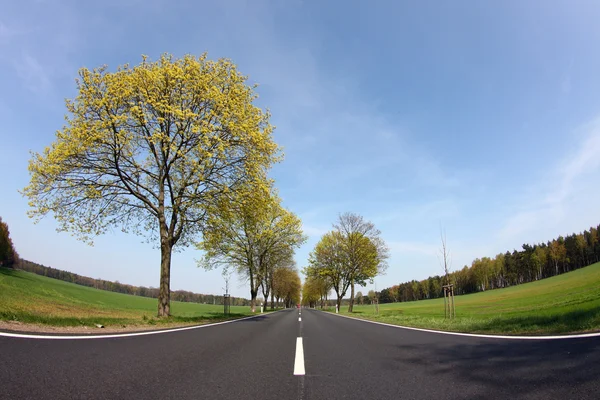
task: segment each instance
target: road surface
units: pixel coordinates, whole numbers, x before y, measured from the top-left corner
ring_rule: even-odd
[[[600,395],[600,338],[553,340],[510,340],[454,336],[388,327],[354,320],[314,310],[294,309],[264,315],[251,319],[199,329],[144,336],[89,340],[58,340],[0,337],[0,399],[361,399],[598,399]]]

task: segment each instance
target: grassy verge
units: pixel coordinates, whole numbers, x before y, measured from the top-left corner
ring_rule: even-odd
[[[600,331],[600,262],[593,265],[562,275],[514,287],[455,297],[457,317],[453,320],[444,319],[443,299],[436,299],[411,302],[384,304],[380,305],[378,315],[372,305],[358,305],[350,315],[343,306],[342,314],[387,323],[415,327],[450,331],[495,334],[525,335],[562,334],[580,332]]]
[[[223,314],[223,306],[193,303],[171,302],[172,317],[156,319],[157,299],[134,296],[99,290],[45,277],[22,271],[0,268],[0,321],[16,321],[24,323],[57,326],[94,326],[100,324],[109,327],[122,327],[155,325],[159,327],[197,323],[215,322],[247,316],[252,314],[249,307],[231,306],[231,313],[227,318]]]

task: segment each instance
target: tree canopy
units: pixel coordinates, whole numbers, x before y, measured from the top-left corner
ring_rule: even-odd
[[[31,182],[23,191],[31,206],[30,216],[37,219],[51,212],[58,222],[60,231],[71,231],[76,237],[91,244],[93,237],[114,227],[146,236],[161,248],[160,290],[158,316],[168,315],[170,310],[170,273],[172,248],[194,243],[203,230],[208,216],[221,212],[218,204],[229,204],[238,196],[239,188],[252,181],[255,187],[266,183],[266,171],[278,158],[279,147],[272,140],[273,127],[269,123],[270,115],[253,104],[256,98],[255,87],[246,84],[247,78],[239,73],[235,64],[225,59],[210,62],[204,54],[198,57],[188,55],[178,59],[166,54],[153,63],[144,57],[142,63],[134,67],[125,64],[112,73],[105,67],[93,69],[82,68],[76,81],[78,96],[66,102],[66,125],[56,133],[56,140],[41,153],[35,153],[29,164]],[[220,202],[225,197],[229,199],[228,203]]]
[[[19,260],[18,254],[15,249],[11,238],[8,225],[0,218],[0,266],[7,267],[11,267]]]
[[[333,225],[334,230],[325,234],[317,244],[309,257],[309,266],[305,271],[308,277],[322,277],[327,279],[331,284],[338,297],[338,308],[349,287],[351,290],[349,312],[351,312],[355,298],[354,293],[355,284],[363,286],[376,276],[383,273],[387,267],[388,249],[384,241],[381,237],[381,232],[370,222],[365,220],[362,216],[352,213],[345,213],[340,215],[338,221]]]
[[[203,240],[196,246],[205,253],[200,263],[206,270],[219,267],[235,269],[238,274],[246,278],[250,284],[251,303],[254,308],[259,288],[263,288],[265,301],[272,292],[274,273],[277,268],[290,266],[293,262],[294,250],[305,242],[300,219],[295,215],[281,206],[279,197],[271,190],[248,189],[240,204],[224,207],[230,211],[224,213],[214,214],[208,218]]]
[[[278,300],[281,299],[284,301],[286,307],[291,307],[295,304],[299,303],[301,299],[302,284],[297,269],[293,266],[279,267],[274,271],[273,288],[274,294]]]

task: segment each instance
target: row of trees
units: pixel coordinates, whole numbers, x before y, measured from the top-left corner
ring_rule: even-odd
[[[8,225],[4,222],[0,216],[0,267],[12,267],[19,259],[18,254],[15,249],[11,238],[10,237],[10,233]]]
[[[380,299],[380,292],[377,292],[373,290],[369,290],[369,291],[366,296],[365,294],[364,296],[361,292],[357,292],[355,300],[357,304],[363,305],[367,304],[371,304]]]
[[[272,285],[271,310],[274,308],[273,295],[276,302],[275,304],[279,304],[280,300],[283,301],[284,306],[289,308],[300,302],[302,284],[297,269],[284,266],[275,269],[274,274],[273,272],[274,277]],[[268,297],[265,297],[265,305],[268,301]]]
[[[321,302],[325,301],[329,288],[333,289],[337,296],[337,308],[341,307],[342,300],[350,288],[349,312],[352,312],[355,296],[355,285],[363,286],[369,281],[386,270],[389,251],[379,231],[373,223],[365,220],[362,216],[352,213],[344,213],[339,216],[338,220],[333,226],[333,230],[325,234],[317,244],[309,257],[309,265],[304,271],[307,278],[304,291],[308,301],[316,302],[317,297]]]
[[[449,273],[448,279],[455,285],[455,293],[459,295],[512,286],[542,279],[571,271],[600,261],[600,239],[598,233],[600,229],[600,225],[583,232],[562,237],[544,243],[531,245],[525,243],[520,251],[502,253],[493,258],[486,257],[475,259],[470,267],[465,265],[462,269]],[[414,280],[390,287],[382,290],[379,295],[380,303],[410,301],[441,297],[446,278],[441,276],[433,276],[421,281]]]
[[[273,140],[269,113],[254,105],[256,86],[246,84],[247,79],[229,59],[210,61],[204,53],[199,57],[187,55],[180,59],[164,54],[156,63],[143,58],[142,63],[134,67],[125,65],[110,73],[105,67],[80,70],[76,98],[66,101],[66,125],[56,133],[56,140],[41,153],[34,154],[29,164],[31,182],[23,191],[31,207],[30,216],[38,219],[51,212],[59,223],[59,230],[72,232],[76,237],[89,243],[96,236],[114,228],[146,236],[161,250],[158,316],[170,315],[170,285],[171,257],[173,249],[194,244],[207,253],[203,263],[209,268],[225,263],[248,278],[253,308],[260,287],[266,297],[273,296],[274,274],[277,268],[292,268],[292,250],[302,242],[298,218],[280,207],[267,176],[270,166],[281,159],[280,149]],[[263,204],[268,211],[259,210]]]
[[[118,282],[109,281],[82,276],[74,273],[42,265],[26,260],[21,259],[13,265],[15,268],[34,273],[38,275],[60,280],[98,289],[138,296],[154,298],[158,298],[160,289],[152,287],[135,286]],[[219,295],[205,294],[200,294],[182,290],[178,290],[171,293],[172,300],[186,302],[191,302],[211,304],[223,304],[223,296]],[[231,297],[231,305],[247,306],[251,303],[248,299],[237,297]]]
[[[259,291],[267,302],[270,296],[272,309],[281,298],[288,305],[300,300],[301,282],[293,259],[295,250],[306,241],[306,237],[302,232],[300,218],[281,206],[281,201],[272,186],[262,186],[247,191],[241,202],[228,204],[222,208],[224,211],[209,217],[203,235],[203,240],[196,246],[205,253],[200,263],[205,269],[222,268],[226,271],[233,269],[240,276],[246,278],[250,288],[252,310],[255,311],[257,298]]]
[[[264,232],[260,235],[249,236],[250,232],[255,232],[248,227],[247,231],[246,240],[257,245],[270,246],[269,251],[265,248],[256,261],[251,256],[250,261],[259,265],[258,271],[259,277],[255,277],[261,287],[268,287],[272,296],[271,301],[271,307],[281,302],[288,308],[300,301],[301,282],[292,258],[293,252],[290,246],[296,240],[299,246],[305,239],[300,230],[300,222],[296,217],[279,206],[279,200],[275,197],[270,197],[271,205],[270,212],[262,213],[263,217],[270,214],[272,225],[256,225],[255,228],[272,229],[268,234]],[[8,225],[0,219],[0,266],[12,267],[47,277],[98,289],[132,295],[154,298],[160,297],[160,288],[137,286],[87,277],[74,273],[46,266],[19,258],[10,237]],[[222,295],[200,294],[182,290],[171,291],[171,299],[177,301],[223,305],[223,299]],[[230,304],[236,306],[247,306],[256,304],[247,299],[238,297],[230,297]],[[242,274],[255,272],[248,265],[242,263],[243,267],[239,270]],[[281,257],[280,262],[276,262],[277,250],[286,255]],[[269,259],[270,263],[264,262]]]

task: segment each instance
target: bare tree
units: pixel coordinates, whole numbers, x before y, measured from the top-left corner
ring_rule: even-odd
[[[451,256],[447,246],[446,234],[445,230],[440,230],[440,234],[441,242],[442,246],[440,250],[440,254],[438,257],[443,268],[445,276],[446,284],[450,284],[449,275],[451,264]]]
[[[450,276],[449,272],[451,265],[451,257],[447,245],[446,235],[445,230],[440,229],[440,235],[442,246],[440,250],[441,257],[441,261],[443,265],[445,275],[446,285],[443,285],[444,295],[444,300],[445,316],[452,318],[455,316],[455,310],[454,295],[453,284],[450,283]]]

